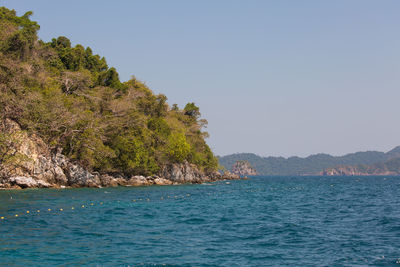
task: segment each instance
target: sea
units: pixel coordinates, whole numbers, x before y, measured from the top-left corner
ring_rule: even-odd
[[[296,177],[289,176],[273,177],[256,176],[248,180],[226,181],[192,185],[105,188],[0,190],[0,266],[6,266],[400,266],[400,177],[381,176],[377,177]]]

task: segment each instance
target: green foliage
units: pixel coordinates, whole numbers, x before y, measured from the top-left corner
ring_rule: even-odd
[[[36,34],[40,27],[36,22],[30,20],[29,17],[34,13],[28,12],[20,17],[16,16],[15,10],[9,10],[3,7],[0,7],[0,19],[2,22],[0,23],[3,27],[3,33],[0,34],[1,36],[6,37],[1,41],[1,51],[5,53],[21,59],[22,60],[26,60],[31,53],[37,38]]]
[[[178,163],[182,162],[187,158],[190,153],[191,147],[189,143],[187,143],[186,137],[184,133],[172,133],[169,137],[167,149],[167,154],[170,160]]]
[[[64,48],[71,48],[71,42],[68,38],[64,36],[61,36],[57,38],[58,39],[53,38],[51,44],[52,47],[61,49]]]
[[[99,78],[99,85],[110,86],[115,84],[120,85],[118,74],[113,67],[109,70],[105,59],[100,57],[99,55],[93,55],[92,51],[88,46],[86,49],[81,45],[77,45],[74,47],[71,46],[71,41],[67,37],[61,36],[56,39],[54,37],[48,45],[53,48],[54,48],[58,55],[58,57],[64,66],[65,69],[73,71],[78,71],[84,69],[88,70],[97,77],[98,77],[101,72],[103,77]]]
[[[105,170],[107,171],[112,169],[111,161],[115,156],[115,151],[109,147],[105,145],[99,137],[102,136],[98,133],[96,133],[96,129],[92,128],[88,128],[78,135],[77,135],[73,145],[74,149],[70,152],[73,158],[79,159],[81,163],[92,168],[96,170]]]
[[[113,141],[113,147],[117,154],[116,165],[119,169],[123,170],[127,174],[144,174],[148,175],[157,172],[159,168],[152,154],[153,150],[151,147],[147,147],[143,139],[139,136],[135,136],[135,134],[130,134],[123,136],[117,136]]]
[[[166,143],[168,138],[171,134],[171,129],[167,122],[162,118],[158,117],[152,117],[148,122],[147,128],[148,126],[148,128],[153,134],[154,145],[157,147],[162,146]]]
[[[36,33],[40,26],[29,20],[30,12],[21,17],[16,16],[15,11],[0,7],[0,84],[0,105],[2,116],[14,119],[26,130],[38,135],[53,148],[62,148],[64,154],[79,162],[88,168],[102,172],[120,172],[128,175],[139,174],[155,174],[166,164],[186,161],[197,164],[199,168],[206,170],[215,170],[219,164],[204,140],[208,133],[201,131],[206,122],[200,119],[199,108],[193,103],[188,103],[182,111],[175,105],[170,109],[165,95],[156,95],[143,83],[133,77],[128,81],[122,83],[115,68],[109,68],[104,58],[94,54],[90,48],[79,45],[72,46],[68,37],[61,36],[48,43],[37,41]]]
[[[201,115],[199,111],[199,107],[196,106],[195,103],[191,102],[193,103],[188,103],[184,108],[184,114],[191,117],[195,119],[198,119],[200,116]]]
[[[102,86],[113,87],[111,88],[120,89],[122,88],[122,85],[119,79],[119,75],[114,67],[100,73],[98,79],[98,84]]]

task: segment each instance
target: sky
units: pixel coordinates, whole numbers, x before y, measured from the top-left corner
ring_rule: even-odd
[[[217,155],[245,152],[255,153],[262,156],[305,156],[322,152],[337,155],[370,150],[387,151],[400,144],[400,10],[400,0],[339,0],[331,1],[309,0],[244,1],[230,0],[168,0],[123,1],[83,0],[0,0],[0,5],[16,10],[19,15],[31,10],[35,13],[31,18],[42,25],[38,36],[46,42],[57,36],[67,36],[73,43],[91,47],[94,52],[106,58],[109,66],[118,69],[121,80],[126,81],[133,75],[145,83],[156,93],[166,94],[169,104],[177,103],[182,109],[187,102],[194,102],[199,106],[202,117],[208,120],[209,145]]]

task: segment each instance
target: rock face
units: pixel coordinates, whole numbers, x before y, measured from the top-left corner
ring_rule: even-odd
[[[240,176],[256,175],[258,174],[257,172],[251,165],[248,161],[237,161],[232,167],[232,172]]]
[[[187,162],[179,164],[170,164],[162,169],[159,176],[139,176],[125,177],[122,175],[112,175],[90,172],[78,164],[70,160],[62,154],[62,150],[50,151],[44,142],[38,137],[34,135],[30,136],[25,132],[21,130],[20,126],[15,122],[11,120],[5,120],[0,126],[0,133],[4,133],[10,135],[17,141],[11,144],[8,149],[11,154],[16,155],[18,160],[12,163],[0,159],[0,188],[20,188],[43,187],[94,187],[117,186],[136,186],[159,185],[166,185],[188,183],[199,183],[224,179],[237,179],[240,177],[227,173],[222,175],[217,172],[207,174],[201,171],[194,165]]]
[[[172,164],[163,168],[163,169],[160,175],[166,179],[176,183],[199,183],[203,181],[204,181],[204,174],[201,172],[197,170],[196,166],[186,162],[182,164]]]
[[[42,187],[47,188],[45,187],[50,187],[50,184],[41,180],[36,180],[31,177],[15,176],[16,177],[12,177],[9,179],[12,184],[14,184],[18,185],[22,188],[37,187]]]
[[[175,184],[188,183],[197,183],[210,182],[220,180],[228,179],[232,180],[241,178],[238,175],[227,172],[221,174],[218,172],[214,172],[205,174],[203,171],[198,170],[196,166],[187,162],[185,162],[181,164],[172,164],[164,167],[161,173],[161,176],[170,181],[171,181]]]

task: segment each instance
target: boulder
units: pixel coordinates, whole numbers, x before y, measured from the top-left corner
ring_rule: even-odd
[[[146,177],[142,176],[133,176],[127,181],[127,185],[134,186],[143,186],[152,184]]]
[[[50,184],[44,181],[40,180],[36,180],[31,177],[19,176],[14,176],[16,177],[12,177],[8,180],[12,183],[11,184],[20,186],[22,188],[27,188],[42,187],[46,188],[51,186]]]
[[[159,178],[155,178],[154,180],[154,184],[159,185],[172,185],[173,183],[173,182],[167,179],[158,177]]]
[[[80,166],[79,165],[69,164],[68,168],[65,169],[67,176],[69,185],[75,187],[100,187],[101,183],[100,179],[98,175],[94,175],[87,170]]]

